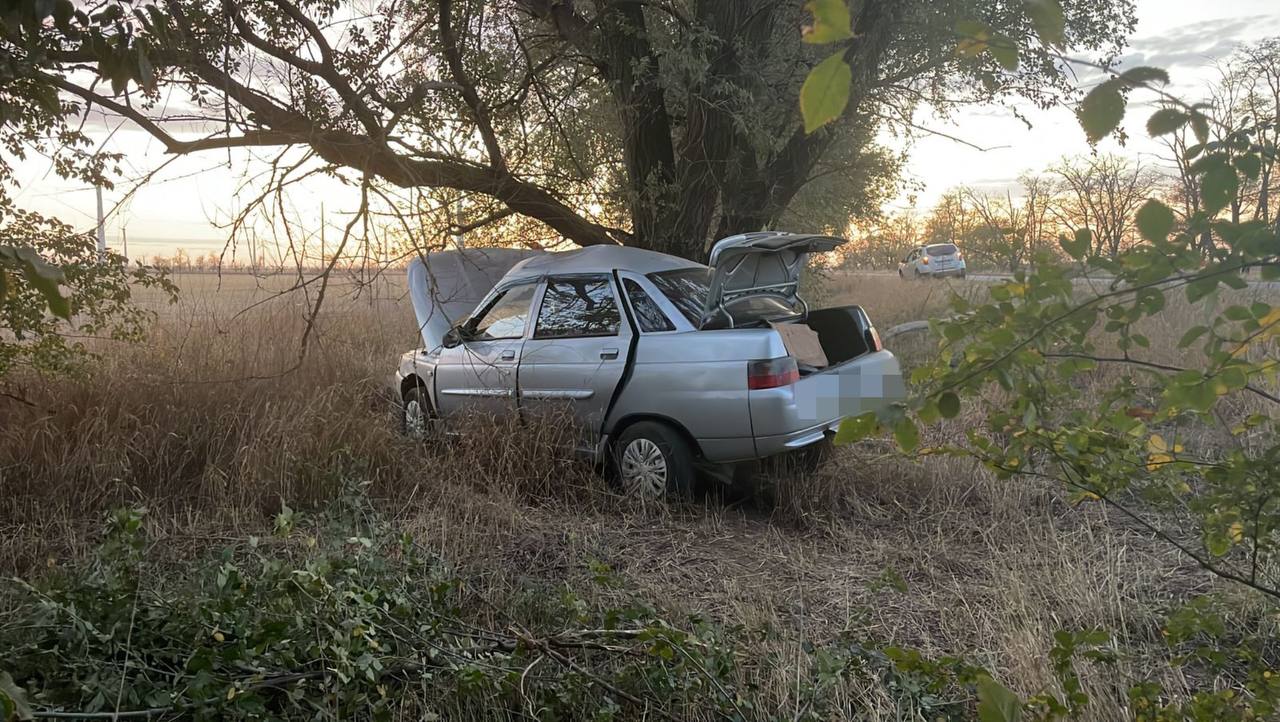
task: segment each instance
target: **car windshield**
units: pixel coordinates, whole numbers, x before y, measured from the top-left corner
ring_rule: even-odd
[[[654,284],[681,312],[695,326],[699,325],[710,291],[712,268],[689,268],[662,272],[651,273],[647,276]]]
[[[928,255],[935,257],[952,255],[957,253],[958,249],[956,245],[952,244],[939,244],[927,247],[927,251]]]

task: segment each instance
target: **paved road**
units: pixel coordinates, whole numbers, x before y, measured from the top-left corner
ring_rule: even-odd
[[[1006,281],[1012,279],[1012,274],[1006,273],[981,272],[968,274],[967,280],[971,281],[990,282]],[[1075,283],[1091,286],[1098,289],[1107,289],[1112,279],[1107,277],[1074,278]],[[1250,280],[1249,284],[1251,288],[1276,292],[1280,292],[1280,281],[1272,281]],[[884,271],[856,271],[856,275],[895,276],[896,272]]]

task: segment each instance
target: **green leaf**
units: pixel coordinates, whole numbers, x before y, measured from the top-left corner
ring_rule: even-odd
[[[916,411],[916,416],[921,423],[930,425],[938,422],[942,417],[936,400],[932,399],[927,399]]]
[[[1227,207],[1236,196],[1239,186],[1239,180],[1234,169],[1224,163],[1213,163],[1202,177],[1202,196],[1207,212],[1211,215],[1215,215]]]
[[[1092,232],[1086,228],[1076,230],[1073,236],[1062,235],[1059,240],[1060,247],[1072,258],[1076,260],[1080,260],[1087,256],[1092,246]]]
[[[1137,293],[1135,301],[1137,305],[1143,309],[1149,315],[1154,315],[1160,312],[1166,306],[1166,300],[1165,293],[1157,288],[1149,287],[1141,290]]]
[[[1175,218],[1172,210],[1159,201],[1153,199],[1148,201],[1139,211],[1136,216],[1136,221],[1142,236],[1150,241],[1163,241],[1167,239],[1175,224]]]
[[[1011,37],[1001,34],[995,34],[988,46],[991,54],[1004,69],[1010,72],[1016,72],[1019,66],[1019,57],[1018,48]]]
[[[951,419],[955,418],[960,412],[961,404],[958,395],[949,391],[942,394],[938,400],[938,408],[940,413],[944,418]]]
[[[1062,46],[1065,41],[1065,15],[1059,0],[1025,0],[1026,10],[1042,43],[1048,46]]]
[[[25,691],[16,684],[8,672],[0,672],[0,711],[4,715],[0,718],[5,722],[15,719],[24,722],[34,719],[33,712],[26,699]]]
[[[1216,290],[1219,282],[1219,277],[1215,276],[1210,276],[1196,279],[1187,284],[1187,300],[1191,303],[1195,303],[1212,293]]]
[[[965,19],[956,23],[956,33],[961,39],[957,46],[957,53],[963,57],[970,58],[976,57],[988,49],[993,32],[989,25],[979,22]]]
[[[804,7],[814,17],[814,25],[801,36],[804,42],[814,44],[824,44],[847,39],[853,37],[850,12],[845,0],[809,0]]]
[[[1260,176],[1262,165],[1262,161],[1258,155],[1249,154],[1237,157],[1234,161],[1236,168],[1250,180],[1255,180]]]
[[[1227,308],[1222,314],[1229,320],[1239,322],[1253,319],[1253,315],[1251,311],[1243,306],[1236,305]]]
[[[1209,122],[1207,117],[1198,111],[1191,115],[1190,121],[1195,135],[1201,145],[1208,143],[1209,133]]]
[[[838,118],[843,112],[848,102],[852,75],[851,68],[844,60],[841,52],[836,52],[815,67],[810,73],[803,84],[800,95],[801,110],[804,120],[805,132],[810,133]]]
[[[1149,85],[1155,83],[1166,85],[1171,81],[1166,70],[1154,67],[1140,66],[1125,71],[1118,77],[1131,87]]]
[[[1157,111],[1148,119],[1147,129],[1150,136],[1156,137],[1168,134],[1176,131],[1184,126],[1190,118],[1186,113],[1172,108],[1165,108]]]
[[[75,8],[71,0],[57,0],[53,13],[56,27],[62,32],[67,33],[71,28],[70,22],[73,17]]]
[[[977,682],[978,702],[977,714],[980,722],[1018,722],[1021,718],[1022,704],[1016,694],[989,677],[983,677]]]
[[[1249,285],[1247,280],[1233,273],[1229,273],[1221,276],[1221,282],[1225,285],[1235,290],[1243,290],[1247,289]]]
[[[20,248],[15,252],[28,281],[44,298],[51,313],[69,321],[71,313],[69,301],[61,294],[59,284],[64,280],[62,271],[55,266],[46,262],[37,252],[29,248]]]
[[[1206,532],[1204,542],[1206,549],[1212,555],[1216,557],[1222,557],[1231,549],[1231,542],[1225,535]]]
[[[918,429],[914,421],[907,417],[903,417],[895,426],[893,430],[894,437],[902,452],[906,453],[910,453],[918,447],[920,439]]]
[[[1116,130],[1124,117],[1126,106],[1126,101],[1121,91],[1121,84],[1118,80],[1112,79],[1097,86],[1088,94],[1082,103],[1078,113],[1079,119],[1090,143],[1096,143]]]
[[[1207,326],[1200,325],[1190,329],[1183,335],[1178,344],[1178,348],[1186,348],[1210,330]]]
[[[1248,378],[1243,369],[1237,366],[1232,366],[1223,370],[1219,377],[1227,389],[1234,391],[1245,388],[1248,384]]]
[[[869,412],[858,416],[844,419],[841,423],[834,438],[834,443],[840,445],[853,443],[869,437],[878,428],[878,422],[874,412]]]

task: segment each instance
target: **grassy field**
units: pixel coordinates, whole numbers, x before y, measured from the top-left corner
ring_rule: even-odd
[[[0,406],[0,571],[36,576],[75,563],[95,537],[104,510],[124,504],[147,507],[153,536],[147,555],[159,565],[201,556],[216,545],[266,533],[283,507],[319,509],[353,478],[363,482],[393,523],[459,570],[469,586],[493,610],[510,610],[530,587],[568,588],[594,606],[631,593],[667,611],[775,630],[782,659],[805,643],[844,638],[963,656],[992,669],[1011,688],[1029,695],[1052,683],[1048,654],[1057,629],[1105,627],[1116,633],[1123,655],[1116,669],[1084,671],[1085,688],[1096,700],[1085,718],[1103,720],[1126,716],[1126,686],[1168,660],[1159,620],[1176,602],[1213,585],[1208,576],[1142,531],[1094,505],[1070,506],[1055,489],[993,479],[986,471],[948,458],[901,460],[880,442],[839,449],[833,462],[813,477],[781,479],[774,503],[708,497],[658,508],[637,508],[613,496],[600,479],[547,443],[555,430],[491,426],[444,447],[424,447],[398,437],[384,383],[399,353],[416,345],[412,313],[397,279],[357,294],[348,282],[333,289],[307,356],[298,358],[307,300],[299,294],[272,298],[281,282],[193,275],[176,279],[184,292],[176,306],[160,306],[152,338],[144,346],[101,346],[102,364],[91,378],[32,389],[37,407]],[[934,314],[945,305],[947,285],[841,275],[822,282],[825,299],[863,304],[882,328]],[[876,720],[918,719],[928,707],[885,676],[869,672],[842,683],[843,717]],[[794,670],[781,665],[765,676],[764,713],[785,715],[798,682]],[[963,417],[935,431],[943,437],[964,432]],[[620,581],[605,587],[595,582],[602,564]],[[1159,671],[1173,690],[1185,681]]]

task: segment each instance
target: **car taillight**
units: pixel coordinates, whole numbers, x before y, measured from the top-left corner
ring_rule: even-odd
[[[782,387],[798,381],[800,377],[797,362],[793,357],[788,356],[774,359],[752,361],[748,362],[747,376],[748,388],[752,390],[758,390]]]
[[[921,262],[925,265],[928,265],[930,261],[928,257],[924,257]]]
[[[869,326],[865,333],[866,341],[871,352],[877,352],[883,350],[884,348],[881,338],[877,330],[874,326]]]

